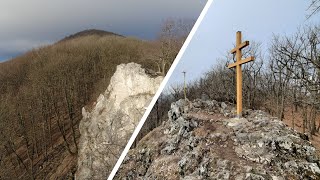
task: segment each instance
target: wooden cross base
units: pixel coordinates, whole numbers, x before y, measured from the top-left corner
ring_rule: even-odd
[[[245,47],[249,45],[249,41],[246,41],[241,43],[241,31],[238,31],[236,34],[236,47],[229,52],[233,54],[236,53],[236,62],[229,65],[228,68],[231,68],[236,67],[236,80],[237,98],[237,116],[239,119],[242,115],[242,74],[241,65],[243,64],[254,60],[254,57],[249,57],[245,59],[242,59],[242,54],[241,50]]]

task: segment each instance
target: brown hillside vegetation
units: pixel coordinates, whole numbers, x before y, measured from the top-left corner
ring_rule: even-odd
[[[136,62],[150,69],[155,69],[155,64],[142,58],[146,50],[151,47],[149,42],[144,42],[140,40],[115,36],[101,36],[91,35],[74,39],[35,50],[13,60],[0,65],[1,74],[0,79],[1,85],[0,89],[1,95],[0,109],[1,147],[1,177],[24,178],[44,178],[51,170],[56,168],[65,158],[70,159],[72,165],[62,170],[69,172],[75,165],[75,160],[77,152],[77,141],[79,134],[77,125],[81,117],[81,108],[96,98],[98,94],[105,90],[111,77],[115,70],[116,65],[123,63]]]
[[[108,32],[93,30],[84,31],[68,37],[58,43],[30,51],[19,57],[0,64],[0,179],[62,179],[72,178],[76,168],[77,146],[79,135],[78,123],[81,119],[81,108],[88,105],[96,99],[100,93],[104,92],[108,85],[111,78],[118,64],[133,62],[141,64],[147,70],[164,74],[169,68],[186,36],[182,38],[170,33],[170,28],[168,32],[164,30],[157,41],[146,41],[121,36]]]
[[[284,123],[288,125],[288,126],[301,133],[306,133],[306,132],[303,128],[303,118],[302,113],[303,109],[297,109],[297,111],[295,111],[294,107],[287,107],[286,109],[285,107],[284,117],[283,122],[284,120]],[[320,156],[320,134],[318,130],[312,137],[310,135],[310,139],[309,139],[313,146],[315,146],[317,150],[317,154],[319,154]],[[316,116],[315,119],[315,123],[316,121],[319,127],[320,123],[320,116]],[[309,109],[309,113],[313,113],[310,111]]]

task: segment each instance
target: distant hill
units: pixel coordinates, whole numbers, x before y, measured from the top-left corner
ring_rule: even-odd
[[[125,37],[123,36],[112,32],[101,30],[93,29],[89,29],[87,30],[81,31],[74,34],[68,36],[59,41],[60,42],[67,41],[73,39],[75,39],[81,37],[93,35],[100,36],[100,37],[105,36],[114,36]]]

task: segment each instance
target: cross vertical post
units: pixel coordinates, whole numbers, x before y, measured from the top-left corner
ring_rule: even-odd
[[[239,66],[236,66],[236,70],[237,92],[237,115],[240,116],[242,115],[242,74],[241,65],[237,65]],[[240,31],[239,30],[236,34],[236,46],[239,46],[241,43],[242,36]],[[236,60],[237,62],[241,60],[242,56],[242,53],[240,49],[237,49],[236,56]]]
[[[245,59],[242,60],[242,54],[241,50],[245,47],[249,45],[249,41],[246,41],[242,43],[242,38],[241,31],[238,31],[236,34],[236,47],[233,49],[231,51],[232,54],[236,53],[236,62],[229,65],[228,68],[231,68],[236,67],[236,81],[237,99],[237,116],[240,117],[242,116],[242,73],[241,64],[243,64],[254,60],[254,57],[249,57]]]

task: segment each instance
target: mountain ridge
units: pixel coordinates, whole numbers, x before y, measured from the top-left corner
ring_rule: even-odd
[[[108,31],[96,29],[85,29],[87,30],[83,30],[67,36],[57,42],[57,43],[64,42],[70,40],[75,39],[86,36],[95,35],[100,37],[107,36],[112,36],[125,37],[125,36],[115,33]]]

